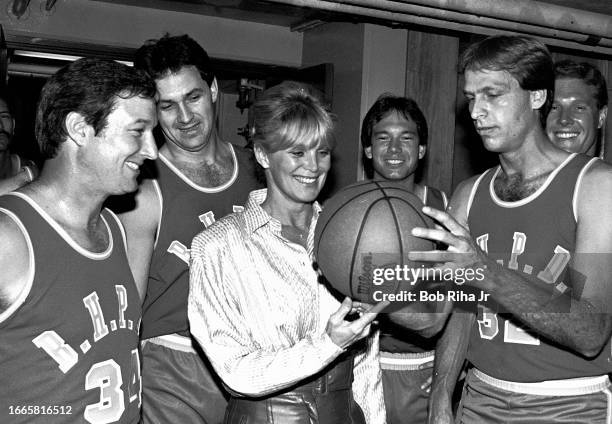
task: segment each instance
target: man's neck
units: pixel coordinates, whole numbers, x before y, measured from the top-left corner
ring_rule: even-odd
[[[70,237],[76,244],[87,251],[99,253],[106,251],[110,245],[110,233],[101,216],[101,212],[106,196],[97,195],[92,193],[82,184],[76,183],[66,185],[67,180],[60,178],[51,178],[42,174],[38,179],[23,189],[24,193],[30,196]]]
[[[498,156],[503,173],[507,175],[520,175],[524,178],[530,178],[552,170],[558,166],[569,154],[556,146],[549,140],[545,132],[539,127],[530,133],[525,135],[525,139],[516,150],[500,153]]]
[[[415,176],[416,175],[412,174],[407,177],[403,179],[388,179],[381,175],[375,173],[374,176],[373,181],[385,181],[394,182],[400,185],[408,191],[416,195],[422,199],[423,195],[423,186],[415,182]]]
[[[159,151],[165,157],[192,182],[197,185],[204,188],[213,188],[218,187],[228,182],[234,174],[236,164],[234,163],[231,146],[217,137],[215,132],[208,144],[201,151],[193,152],[186,151],[179,148],[175,145],[167,142]]]
[[[199,165],[203,163],[210,164],[215,163],[221,160],[229,154],[229,144],[220,139],[215,131],[211,134],[207,144],[202,149],[195,151],[188,151],[167,140],[159,151],[168,159],[178,167],[180,168],[181,164],[190,164]]]
[[[388,179],[381,176],[375,173],[373,181],[385,181],[392,182],[396,183],[400,185],[409,192],[417,196],[421,201],[425,202],[425,192],[424,185],[415,182],[414,174],[412,174],[406,178],[400,180]]]
[[[91,228],[92,224],[97,222],[104,203],[109,195],[92,189],[85,179],[74,177],[71,170],[60,164],[54,159],[47,160],[37,180],[23,189],[24,193],[30,196],[58,222],[72,228]]]
[[[511,152],[501,153],[499,157],[502,172],[497,177],[494,182],[495,193],[504,201],[515,201],[523,199],[534,193],[546,182],[548,177],[570,154],[555,146],[543,132],[537,133],[535,138],[529,139],[524,142],[519,150]]]
[[[414,175],[412,175],[407,178],[403,180],[397,181],[407,190],[414,193],[417,188],[418,185],[415,183],[414,179]]]
[[[598,141],[594,141],[589,148],[584,154],[594,157],[599,156],[599,148],[600,144]]]

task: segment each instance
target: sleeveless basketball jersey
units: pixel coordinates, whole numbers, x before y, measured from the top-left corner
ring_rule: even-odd
[[[552,299],[560,293],[573,289],[579,289],[580,279],[570,275],[567,265],[575,250],[576,222],[573,203],[579,192],[582,175],[596,159],[582,155],[572,155],[559,166],[536,192],[524,199],[513,202],[505,202],[498,199],[493,188],[493,182],[500,171],[499,167],[487,171],[480,177],[472,191],[468,213],[468,221],[471,234],[477,244],[502,266],[515,271],[532,283],[548,290]],[[519,382],[531,382],[601,375],[606,373],[609,368],[610,345],[606,346],[598,357],[589,360],[531,332],[492,301],[477,303],[477,318],[472,329],[468,351],[468,359],[479,370],[495,378]]]
[[[123,230],[116,216],[106,209],[101,213],[109,235],[108,249],[101,253],[92,253],[77,245],[64,230],[31,199],[19,192],[0,197],[0,213],[7,215],[19,225],[29,244],[32,276],[16,303],[0,315],[0,415],[3,423],[138,423],[140,416],[141,394],[139,343],[140,299],[128,264]]]
[[[436,337],[428,338],[422,337],[414,332],[406,331],[406,329],[390,321],[381,316],[381,332],[379,345],[381,351],[392,353],[419,353],[434,350],[437,339]],[[424,203],[426,205],[441,210],[446,210],[447,204],[447,199],[445,194],[441,191],[431,187],[425,186]]]
[[[162,215],[150,268],[147,292],[143,307],[142,339],[175,333],[188,335],[187,303],[189,288],[189,247],[194,236],[218,219],[230,213],[241,210],[250,192],[260,186],[256,179],[253,156],[248,150],[231,145],[235,171],[228,182],[216,188],[202,188],[192,182],[166,158],[160,154],[159,159],[153,163],[155,169],[149,171],[155,175],[155,184],[161,204]]]

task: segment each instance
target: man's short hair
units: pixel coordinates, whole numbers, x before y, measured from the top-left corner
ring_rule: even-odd
[[[586,62],[580,62],[580,63],[570,60],[564,60],[554,63],[555,79],[571,78],[583,80],[586,84],[594,87],[596,91],[597,108],[601,110],[602,108],[608,104],[608,95],[606,82],[600,71],[594,66]]]
[[[361,132],[361,141],[363,148],[371,147],[371,140],[373,127],[390,113],[395,112],[407,119],[411,119],[415,122],[419,139],[419,145],[427,145],[428,135],[428,126],[424,115],[416,102],[412,98],[396,96],[391,94],[385,93],[380,96],[368,111],[363,120]]]
[[[516,79],[522,89],[531,91],[540,90],[546,90],[547,97],[545,103],[540,109],[540,119],[543,129],[546,125],[546,118],[553,103],[554,83],[554,69],[552,57],[545,45],[534,38],[523,36],[504,36],[489,37],[469,46],[461,56],[459,67],[461,72],[486,70],[491,71],[506,71]]]
[[[87,123],[93,127],[96,135],[106,128],[108,115],[114,110],[117,98],[127,99],[138,96],[146,98],[155,98],[155,83],[142,72],[114,61],[88,58],[83,58],[64,66],[47,81],[42,90],[37,110],[35,132],[43,157],[53,158],[68,135],[65,123],[67,115],[71,112],[76,112],[82,115]]]
[[[214,74],[209,56],[205,50],[193,39],[187,35],[177,36],[171,36],[168,33],[161,38],[148,40],[135,52],[134,66],[144,71],[154,80],[160,79],[166,76],[170,73],[175,73],[179,72],[181,68],[188,66],[195,66],[202,78],[210,87],[214,78]]]

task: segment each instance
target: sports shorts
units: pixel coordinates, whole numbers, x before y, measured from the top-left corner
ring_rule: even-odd
[[[380,364],[382,372],[383,389],[387,420],[388,424],[423,424],[427,422],[428,402],[429,394],[420,388],[428,378],[432,376],[433,368],[419,369],[419,365],[434,360],[434,351],[419,353],[390,353],[380,351]]]
[[[227,404],[227,395],[222,388],[222,384],[202,352],[192,342],[190,338],[174,334],[144,340],[141,345],[142,353],[142,381],[143,387],[142,424],[222,424]]]
[[[478,423],[539,424],[576,424],[580,423],[599,424],[612,424],[612,396],[610,380],[607,375],[591,377],[547,381],[535,383],[520,383],[496,379],[473,368],[468,373],[459,409],[457,414],[456,423],[472,424]]]

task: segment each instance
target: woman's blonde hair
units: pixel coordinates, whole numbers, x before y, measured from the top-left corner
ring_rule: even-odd
[[[253,142],[264,150],[271,153],[288,148],[306,140],[310,144],[326,142],[329,148],[333,147],[334,140],[333,136],[334,122],[333,117],[323,102],[319,93],[309,85],[293,81],[286,81],[264,91],[262,95],[253,106],[254,122],[254,129]]]

